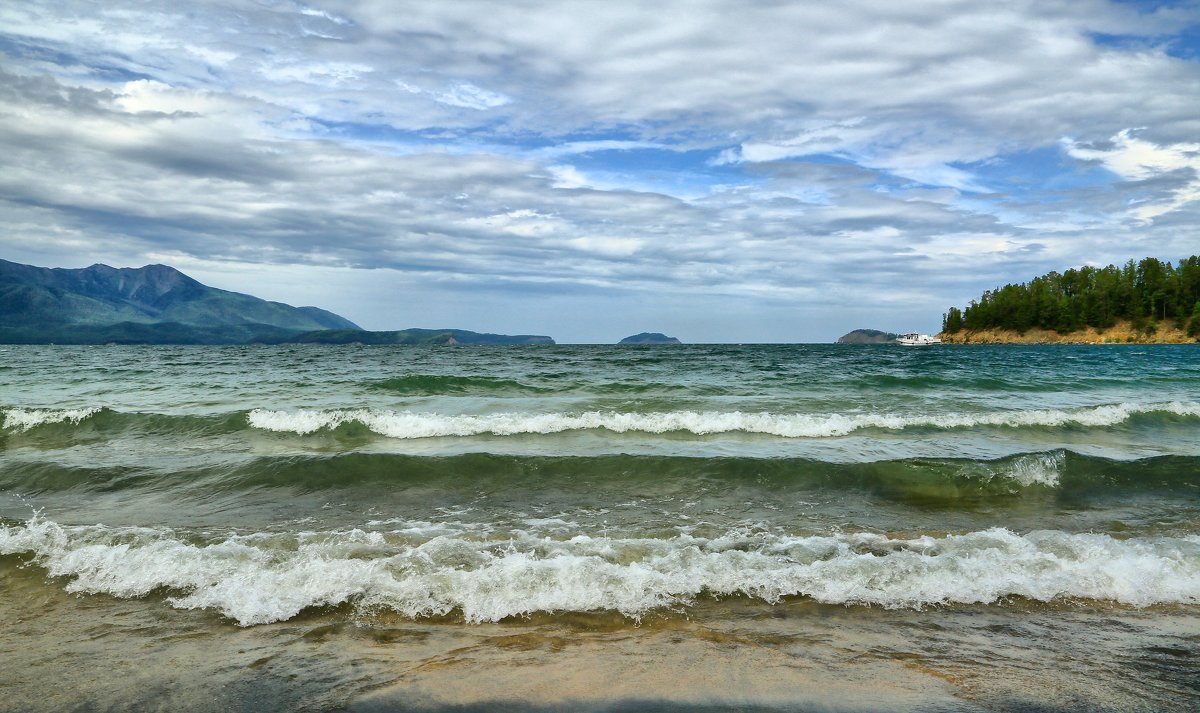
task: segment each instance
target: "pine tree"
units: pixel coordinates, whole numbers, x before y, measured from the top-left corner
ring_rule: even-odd
[[[963,328],[962,312],[957,307],[950,307],[948,311],[944,316],[943,323],[943,332],[950,334],[956,333]]]
[[[974,330],[999,328],[1023,333],[1034,326],[1067,334],[1087,326],[1103,329],[1113,326],[1119,319],[1129,320],[1136,331],[1152,330],[1161,322],[1197,330],[1195,311],[1187,308],[1200,300],[1200,257],[1192,256],[1173,264],[1149,256],[1138,262],[1130,260],[1122,267],[1111,265],[1104,268],[1085,267],[1049,273],[1020,284],[1010,284],[983,293],[979,300],[972,302],[959,314],[951,310],[944,315],[943,330],[951,334],[958,329]]]

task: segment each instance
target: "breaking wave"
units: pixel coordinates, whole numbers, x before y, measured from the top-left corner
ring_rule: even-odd
[[[929,414],[873,413],[793,413],[677,410],[648,412],[593,410],[579,412],[450,414],[365,408],[274,410],[260,407],[249,411],[206,415],[122,412],[95,406],[72,408],[11,408],[0,410],[0,430],[10,433],[38,432],[46,428],[71,428],[86,423],[99,428],[160,433],[217,434],[249,429],[304,435],[356,425],[383,437],[402,439],[488,435],[550,434],[587,430],[649,434],[688,433],[699,435],[734,433],[762,434],[786,438],[817,438],[842,436],[864,430],[902,431],[908,429],[952,430],[983,427],[1004,428],[1101,428],[1121,425],[1139,419],[1200,419],[1200,403],[1189,400],[1154,403],[1120,403],[1072,409],[1045,409]]]
[[[23,556],[65,582],[67,591],[138,598],[162,590],[173,607],[214,609],[244,626],[286,620],[307,608],[348,604],[363,613],[387,609],[412,618],[458,614],[468,623],[489,622],[541,612],[614,611],[636,618],[658,608],[687,606],[699,597],[746,596],[774,604],[788,597],[806,597],[818,602],[920,609],[931,605],[1001,603],[1012,596],[1045,602],[1062,599],[1103,600],[1141,607],[1167,603],[1200,604],[1200,536],[1129,539],[1045,530],[1021,534],[999,528],[961,534],[895,539],[872,533],[790,536],[737,530],[713,539],[691,537],[615,539],[579,535],[565,540],[533,535],[497,540],[463,532],[359,529],[291,534],[262,533],[213,539],[187,538],[167,529],[64,526],[36,516],[24,523],[0,527],[0,555]]]
[[[32,409],[16,408],[5,410],[3,414],[3,420],[0,424],[4,429],[19,432],[29,430],[38,426],[60,423],[69,423],[77,425],[82,421],[101,411],[98,407],[84,407],[69,409]]]
[[[453,415],[372,409],[288,410],[253,409],[246,418],[254,429],[305,434],[357,423],[377,434],[392,438],[416,438],[487,435],[546,434],[583,430],[601,429],[619,433],[636,432],[656,434],[684,432],[700,435],[741,432],[792,438],[815,438],[843,436],[864,429],[901,430],[913,428],[956,429],[979,427],[1104,427],[1122,424],[1138,416],[1154,414],[1191,418],[1200,417],[1200,403],[1176,401],[1150,404],[1114,404],[1068,410],[1052,409],[918,415],[888,413],[796,414],[703,411],[631,412],[590,411],[579,413],[499,413],[476,415]]]

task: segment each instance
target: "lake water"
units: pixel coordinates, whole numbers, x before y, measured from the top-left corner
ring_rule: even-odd
[[[117,347],[0,346],[0,710],[731,710],[1162,711],[1200,708],[1200,349],[1190,346],[981,346],[718,345],[665,347]]]

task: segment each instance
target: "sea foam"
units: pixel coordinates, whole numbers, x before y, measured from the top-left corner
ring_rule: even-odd
[[[1066,461],[1066,451],[1059,450],[1049,453],[1026,454],[1015,459],[1003,468],[1000,474],[1024,487],[1036,485],[1051,487],[1057,486]]]
[[[468,623],[487,622],[544,611],[616,611],[636,618],[656,608],[686,606],[700,596],[748,596],[772,603],[797,595],[826,603],[911,608],[960,603],[997,603],[1013,596],[1048,602],[1060,598],[1106,600],[1141,607],[1164,603],[1200,604],[1200,536],[1118,539],[1103,534],[1076,534],[1047,530],[1021,534],[1000,528],[941,537],[891,538],[869,532],[794,537],[762,532],[732,531],[721,537],[613,538],[578,535],[567,540],[520,534],[494,540],[445,534],[419,542],[392,532],[359,529],[289,534],[232,535],[202,543],[181,539],[174,531],[145,528],[69,527],[36,516],[24,524],[0,527],[0,554],[28,555],[52,576],[68,578],[67,591],[137,597],[165,587],[173,607],[214,609],[245,626],[289,619],[305,608],[349,603],[363,612],[387,609],[413,618],[459,612]]]
[[[100,408],[92,407],[69,409],[35,409],[13,408],[4,411],[3,428],[16,431],[26,431],[38,426],[55,423],[69,422],[73,424],[78,424],[85,419],[99,412]]]
[[[1159,413],[1187,417],[1200,417],[1200,403],[1176,401],[1146,404],[1121,403],[1067,410],[1049,409],[917,415],[886,413],[817,414],[784,414],[765,412],[672,411],[647,413],[592,411],[577,413],[497,413],[477,415],[450,415],[374,409],[288,410],[253,409],[246,417],[250,426],[264,430],[307,434],[352,423],[360,424],[380,435],[397,439],[485,435],[548,434],[579,430],[602,429],[618,433],[635,432],[651,433],[688,432],[699,435],[739,432],[764,434],[790,438],[813,438],[843,436],[864,429],[903,430],[909,428],[955,429],[985,426],[998,427],[1106,427],[1120,424],[1139,414]]]

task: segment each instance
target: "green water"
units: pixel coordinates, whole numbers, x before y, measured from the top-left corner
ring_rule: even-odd
[[[721,636],[801,661],[829,656],[824,671],[839,681],[873,649],[878,663],[912,676],[913,709],[1169,710],[1196,704],[1200,635],[1200,351],[1191,346],[965,347],[916,348],[801,345],[666,347],[0,347],[0,614],[25,623],[2,653],[23,663],[9,690],[38,691],[67,664],[28,653],[78,644],[70,632],[106,630],[104,655],[127,661],[143,627],[169,638],[193,630],[213,653],[257,636],[271,656],[298,666],[316,638],[355,651],[369,630],[449,642],[422,659],[420,646],[383,646],[428,677],[430,662],[469,639],[489,652],[496,631],[591,643],[589,665],[599,667],[618,646],[604,637],[643,639],[651,650],[685,630],[709,665]],[[336,674],[316,658],[293,707],[384,706],[360,696],[397,683],[396,666]],[[230,658],[188,649],[192,667],[240,691],[229,705],[257,700]],[[413,683],[429,705],[471,705],[489,698],[454,698],[434,678]],[[1069,646],[1095,637],[1123,644],[1087,664],[1069,660]],[[818,614],[841,621],[842,650],[820,625],[804,647],[793,637]],[[763,694],[752,705],[804,709],[831,702]],[[170,699],[173,709],[203,709],[199,679]],[[1059,673],[1020,674],[1018,662],[1049,656]],[[887,700],[846,695],[833,703],[887,710]],[[496,675],[514,655],[509,648],[472,676]],[[670,698],[650,689],[645,697],[684,707],[727,703]],[[1125,672],[1128,649],[1143,652],[1131,658],[1158,677]],[[134,709],[155,708],[145,691],[125,700]],[[991,648],[1009,658],[988,664],[980,653]],[[86,686],[97,701],[119,689]],[[1070,683],[1082,675],[1103,680],[1090,687]],[[510,698],[531,698],[509,680]],[[859,646],[852,660],[830,653]],[[536,660],[548,672],[559,659]]]

